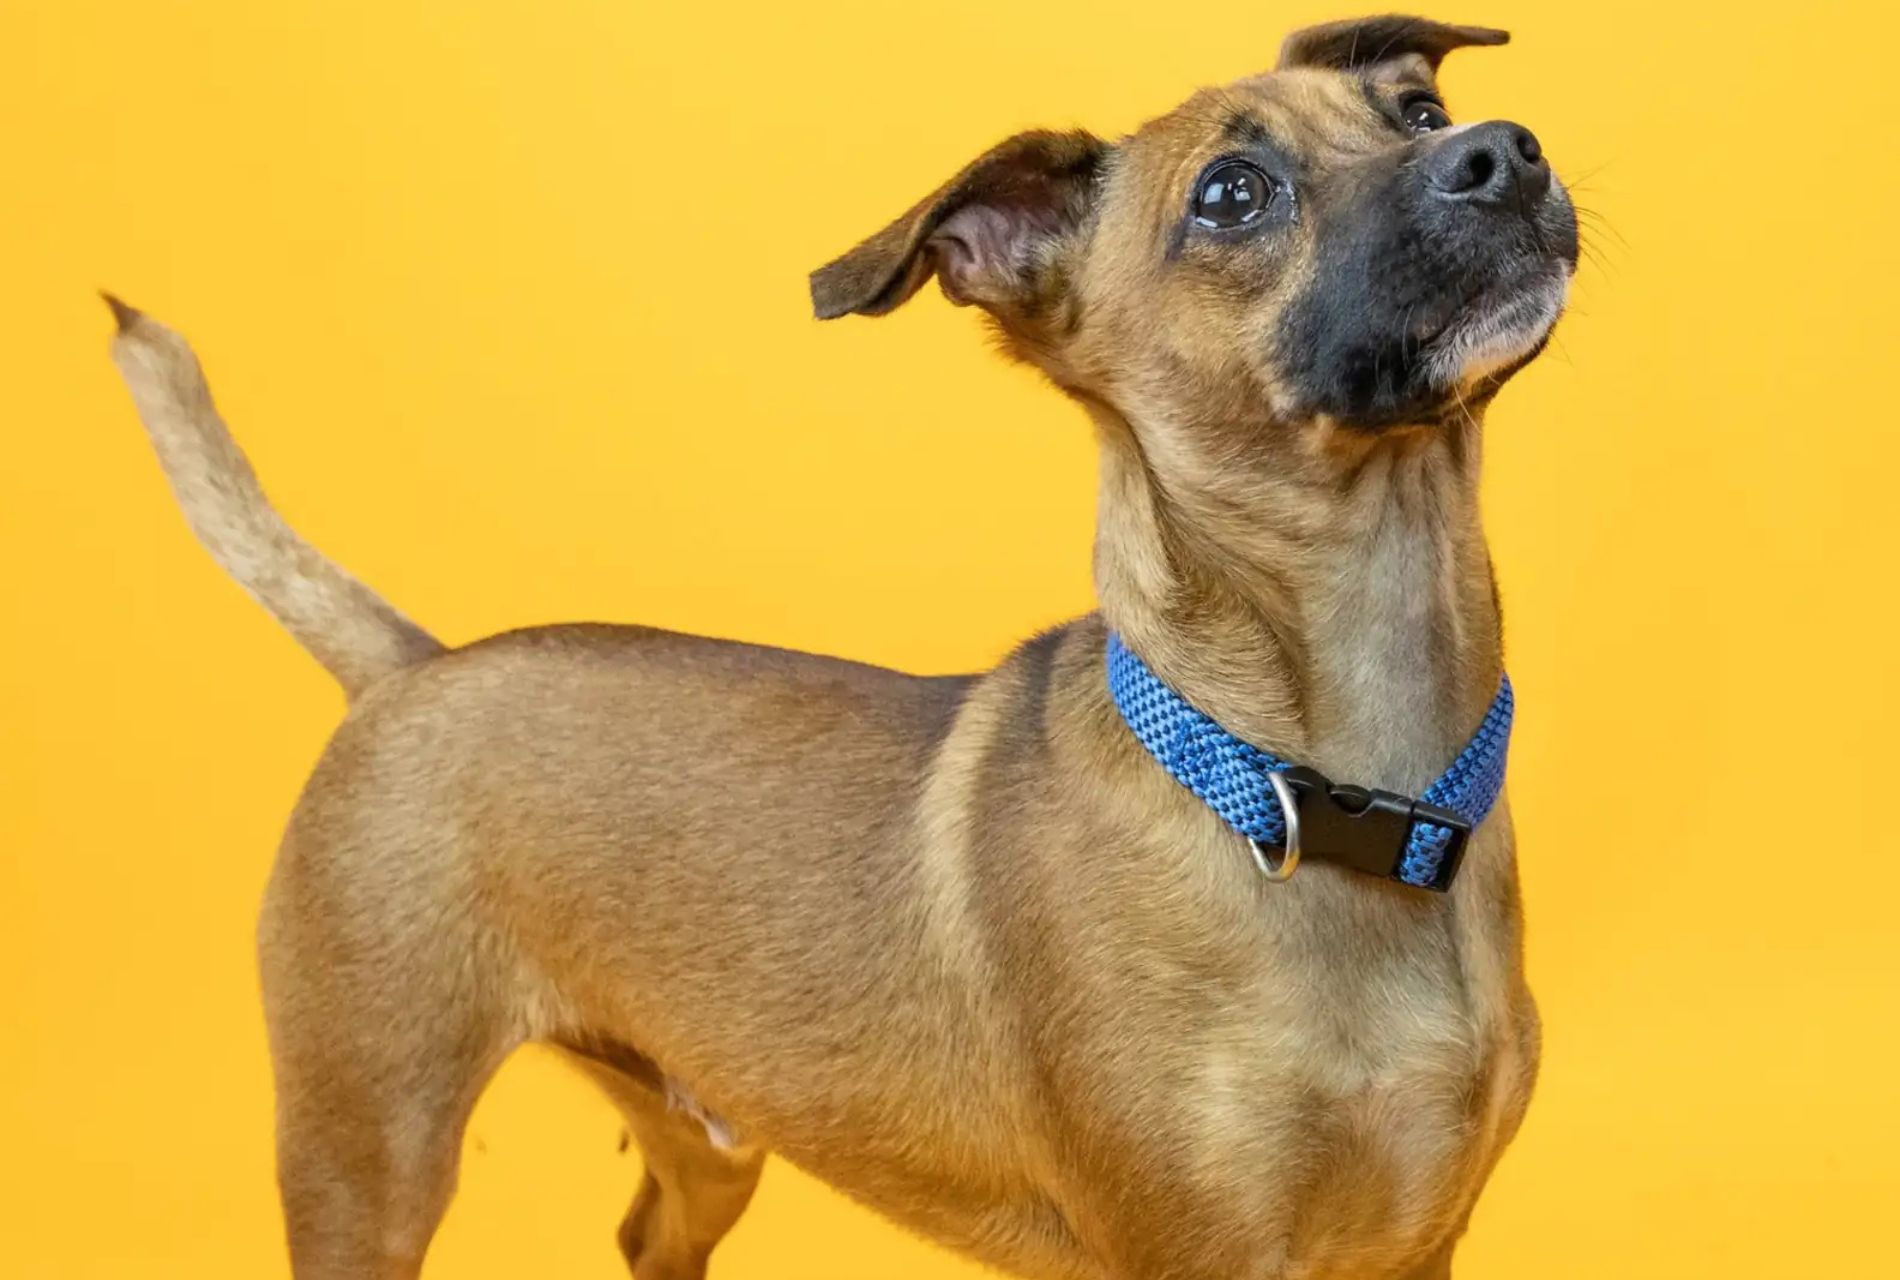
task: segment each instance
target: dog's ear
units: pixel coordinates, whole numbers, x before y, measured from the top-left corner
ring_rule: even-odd
[[[1428,19],[1398,15],[1335,22],[1302,29],[1288,36],[1281,47],[1278,68],[1312,67],[1354,72],[1403,71],[1409,68],[1418,78],[1431,79],[1446,54],[1461,47],[1502,45],[1509,41],[1509,33],[1499,29],[1438,23]]]
[[[1019,134],[987,152],[885,229],[810,276],[815,315],[824,320],[850,314],[881,315],[904,303],[935,272],[946,295],[959,305],[975,303],[995,311],[1029,304],[1043,286],[1054,248],[1086,222],[1096,180],[1108,146],[1086,132],[1033,132]]]

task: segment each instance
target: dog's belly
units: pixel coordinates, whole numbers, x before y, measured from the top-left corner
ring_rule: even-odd
[[[630,1031],[666,1026],[663,1052],[739,1131],[904,1226],[1014,1274],[1045,1280],[1398,1280],[1452,1242],[1522,1111],[1534,1065],[1534,1016],[1525,1006],[1479,1024],[1458,971],[1419,972],[1404,941],[1392,947],[1405,972],[1359,971],[1346,983],[1317,971],[1267,980],[1297,997],[1259,1001],[1244,983],[1213,998],[1161,983],[1116,983],[1117,1006],[1084,995],[1067,1010],[1019,1006],[1016,992],[981,992],[947,980],[913,952],[851,951],[850,906],[839,907],[845,918],[822,990],[806,992],[797,1021],[764,1021],[724,984],[673,988],[664,998],[687,1015],[630,1018]],[[731,1034],[750,1025],[758,1039]]]
[[[1129,1052],[1143,1041],[1076,1040],[1066,1062],[920,1072],[892,1081],[891,1039],[814,1088],[808,1079],[767,1100],[769,1144],[810,1172],[906,1226],[1012,1273],[1044,1280],[1400,1280],[1455,1241],[1486,1176],[1520,1116],[1531,1083],[1522,1022],[1513,1017],[1480,1038],[1449,985],[1438,999],[1413,1000],[1387,1023],[1363,1010],[1347,1019],[1364,1046],[1345,1046],[1305,1019],[1299,1026],[1229,1025],[1182,1036],[1171,1053]],[[897,1017],[886,1034],[934,1044],[932,1028]],[[1049,1079],[1066,1081],[1059,1098],[1044,1091]]]

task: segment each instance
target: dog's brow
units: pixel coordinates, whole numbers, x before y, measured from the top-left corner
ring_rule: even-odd
[[[1228,116],[1222,131],[1223,138],[1229,142],[1274,145],[1275,140],[1265,124],[1251,113],[1243,109],[1236,109]]]
[[[1378,84],[1370,77],[1360,76],[1355,78],[1357,86],[1364,101],[1381,121],[1397,128],[1404,127],[1394,114],[1393,98],[1390,93],[1392,86]]]

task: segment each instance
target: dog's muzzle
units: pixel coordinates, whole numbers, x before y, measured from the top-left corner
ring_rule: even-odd
[[[1370,429],[1439,421],[1480,378],[1499,383],[1540,348],[1563,307],[1578,248],[1575,214],[1533,133],[1518,124],[1500,121],[1445,130],[1400,151],[1367,160],[1347,197],[1320,229],[1310,287],[1287,308],[1276,334],[1274,352],[1293,417],[1326,416],[1344,425]]]

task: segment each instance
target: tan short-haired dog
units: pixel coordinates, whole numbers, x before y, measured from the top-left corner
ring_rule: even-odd
[[[353,702],[291,819],[264,903],[259,944],[278,1094],[280,1179],[298,1279],[414,1276],[453,1188],[464,1121],[497,1065],[527,1040],[563,1046],[623,1107],[647,1168],[620,1241],[641,1280],[698,1278],[774,1151],[901,1223],[1013,1273],[1053,1280],[1271,1280],[1442,1276],[1481,1186],[1520,1122],[1537,1063],[1537,1019],[1522,977],[1512,830],[1502,805],[1478,826],[1445,894],[1322,863],[1287,878],[1142,748],[1106,688],[1104,650],[1111,629],[1162,681],[1237,737],[1336,778],[1416,796],[1459,753],[1501,685],[1499,613],[1477,507],[1481,411],[1548,337],[1575,265],[1576,220],[1530,132],[1510,123],[1452,126],[1433,88],[1441,57],[1504,32],[1382,17],[1295,33],[1273,72],[1207,91],[1122,140],[1033,132],[1004,142],[811,281],[819,316],[888,312],[935,274],[951,299],[988,310],[1009,346],[1087,408],[1100,434],[1099,613],[1042,636],[983,676],[925,679],[821,657],[636,628],[539,627],[447,650],[290,532],[225,431],[184,342],[121,303],[115,353],[189,521],[217,559],[341,680]]]

